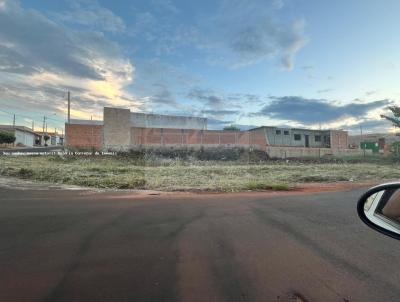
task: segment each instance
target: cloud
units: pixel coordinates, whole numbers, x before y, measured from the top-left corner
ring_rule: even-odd
[[[212,91],[203,89],[193,89],[188,93],[187,97],[190,99],[195,100],[202,102],[202,105],[208,108],[212,108],[217,109],[224,107],[226,104],[226,99],[222,97],[215,94]]]
[[[314,66],[312,65],[304,65],[300,67],[301,69],[305,71],[312,70],[314,69]]]
[[[304,33],[305,23],[304,19],[296,19],[290,20],[281,18],[279,14],[274,14],[277,1],[241,0],[236,0],[232,1],[223,1],[218,13],[206,20],[207,26],[203,31],[207,34],[203,38],[204,48],[218,55],[213,55],[216,63],[220,62],[228,64],[232,67],[240,67],[257,63],[263,60],[275,58],[279,58],[281,65],[287,69],[292,69],[295,55],[306,43],[307,39]]]
[[[368,119],[364,120],[359,123],[349,126],[344,126],[345,130],[349,131],[353,134],[360,134],[362,128],[363,133],[386,133],[391,128],[391,124],[387,121],[382,119],[377,120],[375,119]]]
[[[322,94],[320,93],[325,93],[330,92],[335,90],[331,88],[325,88],[327,89],[323,89],[317,90],[317,93]]]
[[[233,115],[239,114],[241,112],[238,110],[203,110],[202,113],[207,114],[209,114],[215,116]]]
[[[344,105],[336,105],[326,100],[320,99],[308,99],[297,96],[285,96],[283,97],[271,97],[272,102],[266,105],[258,112],[252,115],[255,116],[264,116],[276,119],[299,122],[303,124],[314,124],[322,122],[331,122],[339,119],[345,117],[362,118],[366,116],[369,111],[389,105],[392,102],[388,100],[380,100],[366,103],[356,102]]]
[[[36,11],[23,9],[15,1],[5,1],[5,7],[0,10],[0,54],[3,71],[33,73],[47,71],[59,73],[64,73],[74,76],[96,80],[102,80],[111,74],[126,78],[131,77],[132,67],[128,61],[120,57],[120,51],[117,45],[107,40],[102,33],[94,32],[77,32],[58,25]]]
[[[180,13],[180,10],[169,0],[152,0],[151,2],[152,4],[156,9],[157,10],[163,13],[165,13],[175,15]]]
[[[71,7],[68,12],[58,13],[54,13],[53,16],[58,20],[69,23],[73,24],[77,24],[88,27],[92,29],[114,33],[122,33],[126,30],[126,26],[124,22],[120,17],[116,15],[110,10],[103,7],[95,0],[76,0],[71,3]]]
[[[274,8],[278,9],[282,9],[284,6],[285,5],[284,0],[272,0],[272,4]]]
[[[154,109],[159,109],[160,106],[168,107],[176,109],[182,109],[183,106],[182,106],[177,102],[173,93],[169,90],[167,86],[161,83],[160,83],[152,85],[154,86],[152,87],[158,91],[153,95],[148,98],[152,105],[153,105]]]
[[[125,57],[117,44],[110,41],[100,32],[82,31],[78,32],[56,23],[34,9],[24,9],[17,1],[3,0],[0,10],[0,81],[3,85],[0,93],[1,99],[9,104],[35,109],[47,105],[46,111],[54,111],[65,110],[63,94],[70,89],[76,101],[74,110],[81,118],[94,112],[100,113],[102,108],[96,108],[98,99],[92,95],[101,96],[101,104],[131,107],[139,106],[140,102],[136,100],[125,91],[125,86],[129,85],[133,79],[134,68],[130,61]],[[129,100],[122,96],[128,96]]]
[[[207,109],[220,110],[226,110],[226,107],[232,108],[236,108],[241,109],[243,106],[243,104],[253,105],[263,103],[263,98],[260,96],[255,94],[241,93],[228,93],[230,94],[219,93],[209,89],[199,88],[191,88],[187,94],[186,97],[192,100],[200,102],[203,107]]]
[[[370,90],[372,91],[367,91],[365,94],[368,96],[370,96],[377,93],[379,91],[375,90]]]
[[[212,65],[221,65],[231,68],[238,68],[254,64],[266,60],[276,60],[286,69],[293,69],[295,55],[306,44],[307,40],[305,33],[305,19],[283,17],[279,11],[283,8],[284,4],[282,0],[223,0],[216,2],[217,9],[210,10],[204,7],[193,15],[189,22],[176,17],[181,11],[169,2],[152,0],[157,2],[150,11],[142,10],[134,10],[135,19],[133,25],[129,27],[129,33],[137,38],[141,38],[148,42],[148,51],[153,52],[158,56],[167,56],[183,54],[187,49],[200,52],[206,62]]]
[[[207,122],[208,129],[213,130],[221,130],[225,127],[228,126],[233,125],[237,127],[241,130],[243,131],[255,128],[258,126],[252,125],[238,124],[234,122],[236,121],[230,120],[223,120],[217,119],[209,118],[208,117]]]

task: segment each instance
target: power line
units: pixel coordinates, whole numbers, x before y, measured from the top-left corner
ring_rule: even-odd
[[[65,123],[65,120],[61,119],[52,118],[48,117],[48,119],[58,122]],[[28,116],[21,114],[17,113],[16,115],[20,117],[23,117],[33,120],[35,119],[30,116]],[[15,114],[8,111],[6,111],[2,109],[0,109],[0,111],[1,111],[8,114],[12,115]],[[42,116],[42,113],[37,113],[30,111],[33,113],[31,114]],[[19,110],[21,109],[16,109],[15,107],[15,110]]]
[[[16,115],[18,117],[26,118],[32,121],[38,121],[39,117],[37,119],[36,117],[34,118],[31,116],[29,116],[17,113],[18,114],[13,113],[0,109],[0,111],[10,115],[11,116]],[[47,117],[47,119],[57,122],[62,123],[66,122],[65,121],[60,119],[56,119],[51,117]]]

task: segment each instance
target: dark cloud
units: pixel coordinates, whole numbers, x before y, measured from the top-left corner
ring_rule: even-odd
[[[238,114],[241,112],[237,110],[203,110],[202,113],[205,114],[216,115],[214,116],[233,115]]]
[[[243,131],[251,129],[258,127],[254,125],[252,125],[236,124],[235,121],[231,120],[210,119],[207,119],[208,124],[208,129],[213,130],[220,130],[227,126],[234,125]]]
[[[179,103],[177,102],[173,93],[165,86],[161,84],[158,84],[153,86],[158,86],[158,92],[154,95],[150,97],[150,101],[151,101],[153,105],[160,106],[166,106],[171,107],[176,109],[181,107]]]
[[[296,96],[286,96],[284,97],[270,97],[273,101],[265,106],[258,112],[252,115],[265,116],[277,119],[293,121],[299,122],[305,124],[309,124],[323,122],[329,122],[334,121],[342,117],[347,116],[358,118],[363,118],[371,110],[383,107],[392,103],[388,100],[382,100],[366,103],[354,102],[350,104],[342,105],[336,105],[325,100],[319,99],[307,99]]]
[[[243,104],[259,104],[263,102],[262,97],[258,95],[252,94],[233,93],[227,94],[222,94],[211,90],[199,88],[189,90],[186,96],[188,98],[200,102],[203,107],[207,107],[202,110],[216,110],[220,111],[223,110],[228,110],[225,108],[235,108],[239,109],[243,108]]]
[[[225,106],[226,105],[226,101],[223,97],[215,95],[212,91],[201,89],[192,89],[187,95],[188,98],[194,100],[201,101],[203,105],[209,108],[221,108]]]

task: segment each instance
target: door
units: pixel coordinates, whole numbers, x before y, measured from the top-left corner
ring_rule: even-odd
[[[305,147],[309,147],[309,135],[305,135]]]

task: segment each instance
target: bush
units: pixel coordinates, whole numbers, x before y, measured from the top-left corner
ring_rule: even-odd
[[[16,138],[14,134],[10,132],[4,131],[0,131],[0,144],[11,144],[15,142]]]
[[[134,149],[129,152],[119,152],[118,154],[123,157],[127,156],[134,159],[149,161],[155,161],[163,159],[168,159],[188,161],[196,160],[205,161],[229,161],[252,162],[268,161],[268,156],[266,152],[261,150],[250,150],[244,147],[228,147],[224,146],[212,147],[207,147],[201,146],[200,148],[185,146],[178,146],[174,147],[170,146],[153,146],[151,147]]]

